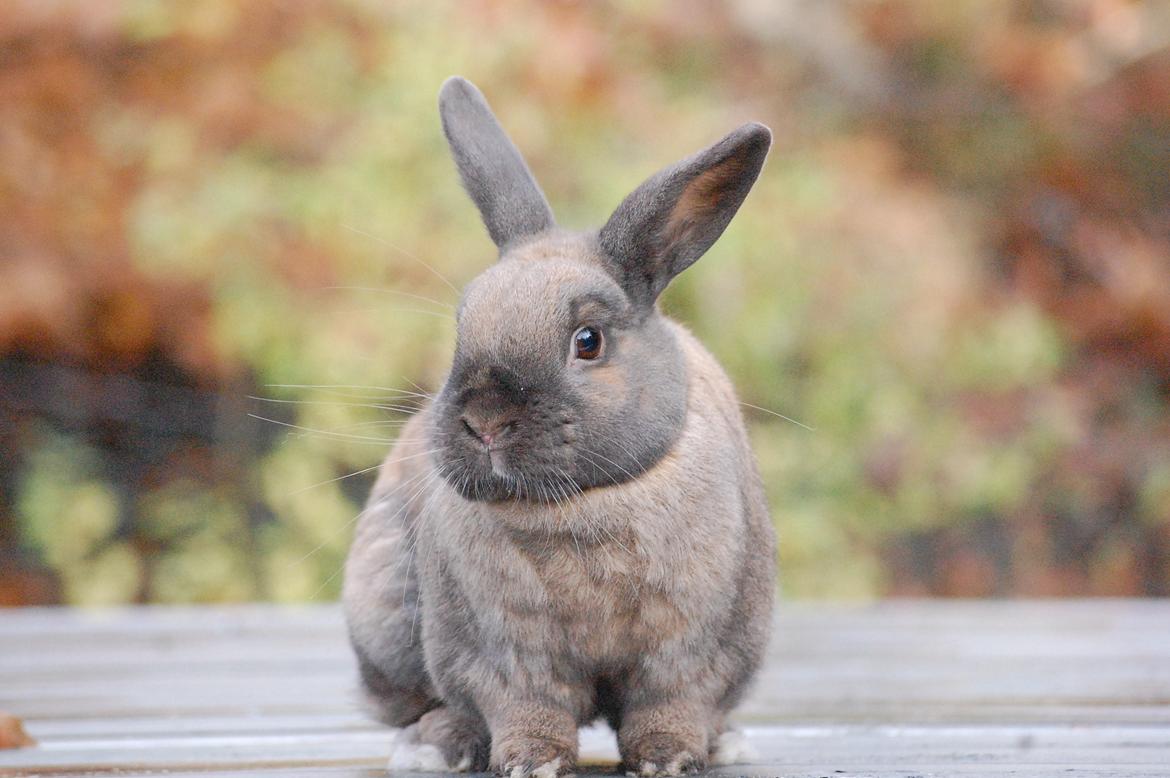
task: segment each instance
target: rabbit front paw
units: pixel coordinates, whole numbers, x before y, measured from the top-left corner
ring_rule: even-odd
[[[513,737],[500,744],[497,772],[506,778],[557,778],[573,771],[575,767],[576,756],[574,748],[565,744],[541,738],[529,737]]]
[[[665,776],[677,776],[700,772],[706,768],[706,761],[705,749],[696,748],[683,737],[672,733],[648,733],[623,751],[623,765],[627,775],[639,778],[657,778]]]

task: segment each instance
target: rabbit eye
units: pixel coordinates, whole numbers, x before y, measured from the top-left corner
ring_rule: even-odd
[[[576,331],[573,337],[574,352],[577,359],[593,360],[599,357],[602,350],[603,340],[600,330],[590,327],[582,327]]]

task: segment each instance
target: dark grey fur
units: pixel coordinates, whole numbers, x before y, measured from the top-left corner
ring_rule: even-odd
[[[697,260],[721,234],[758,176],[771,138],[766,127],[746,124],[711,147],[651,178],[624,201],[601,231],[578,234],[557,229],[540,190],[473,85],[453,78],[440,91],[442,122],[462,177],[502,257],[468,287],[459,307],[456,354],[448,378],[434,402],[413,418],[384,466],[347,561],[344,601],[365,689],[384,721],[410,730],[418,745],[436,748],[447,768],[490,768],[518,777],[552,778],[575,767],[577,726],[601,716],[615,728],[626,769],[647,775],[675,775],[729,757],[720,751],[727,713],[737,703],[760,661],[768,631],[774,583],[774,539],[768,512],[732,386],[715,361],[688,332],[658,312],[655,299],[675,275]],[[581,325],[601,330],[605,346],[598,360],[574,359],[572,337]]]
[[[771,132],[762,124],[750,123],[739,128],[712,146],[652,176],[625,199],[599,233],[602,252],[614,260],[624,286],[643,303],[655,300],[671,279],[698,260],[720,236],[746,197],[758,176],[771,143]],[[671,230],[672,212],[687,193],[688,186],[695,188],[697,201],[694,214],[682,214]],[[725,166],[724,174],[705,182],[700,180],[705,174]]]
[[[479,90],[469,82],[460,78],[450,78],[441,86],[439,108],[443,128],[466,190],[479,209],[492,240],[502,250],[513,241],[542,232],[554,226],[553,214],[543,194],[519,152],[500,126]]]

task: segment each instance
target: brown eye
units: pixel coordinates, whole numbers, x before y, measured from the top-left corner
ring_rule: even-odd
[[[573,337],[574,352],[577,359],[593,360],[600,356],[602,349],[602,335],[600,330],[590,327],[582,327],[576,331]]]

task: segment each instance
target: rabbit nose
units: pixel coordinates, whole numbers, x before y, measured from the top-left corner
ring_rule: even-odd
[[[461,416],[461,420],[468,431],[486,446],[490,446],[492,442],[498,439],[502,433],[515,426],[515,421],[503,417],[497,418],[485,419],[469,413]]]

